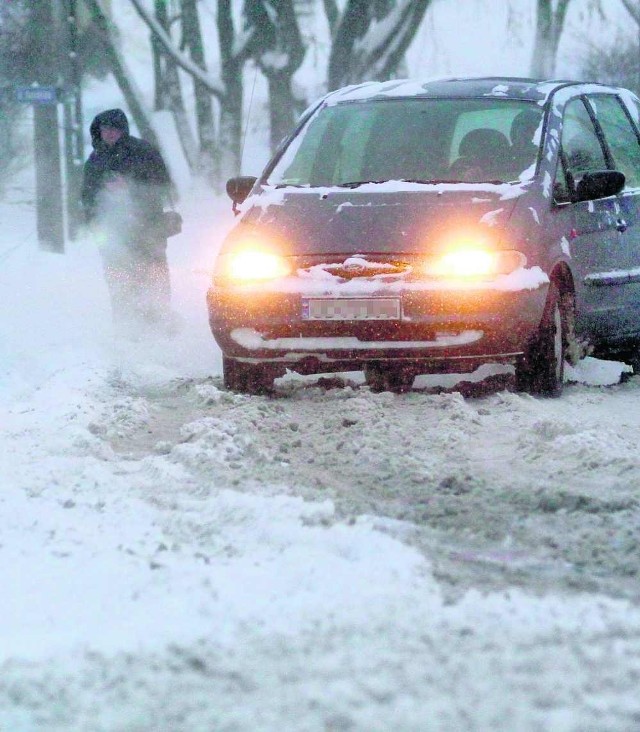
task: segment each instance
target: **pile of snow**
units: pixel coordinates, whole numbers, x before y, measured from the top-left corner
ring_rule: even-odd
[[[220,356],[208,332],[204,294],[221,230],[231,223],[226,200],[213,206],[210,221],[185,206],[185,233],[171,241],[170,256],[175,304],[184,325],[174,340],[154,334],[137,342],[119,342],[111,331],[107,295],[95,246],[86,238],[70,245],[64,256],[37,251],[33,241],[5,250],[0,286],[12,294],[0,319],[2,418],[0,457],[1,582],[0,728],[18,732],[85,730],[173,731],[177,729],[305,730],[461,729],[574,729],[598,719],[609,729],[623,729],[637,709],[630,690],[639,647],[640,614],[626,602],[600,597],[532,596],[519,589],[506,594],[469,591],[452,604],[446,598],[427,558],[400,540],[410,526],[366,514],[344,523],[329,499],[304,500],[295,495],[298,485],[272,482],[258,469],[233,490],[226,477],[254,448],[251,432],[239,432],[224,412],[259,414],[264,400],[228,394],[206,381],[220,372]],[[181,424],[188,384],[220,412]],[[158,422],[152,397],[164,391],[173,394],[174,423]],[[364,413],[397,397],[371,394],[364,388],[358,398]],[[464,416],[462,403],[443,398],[439,408]],[[584,663],[586,655],[617,660],[602,667]],[[335,398],[315,409],[340,408]],[[6,220],[22,221],[12,208]],[[20,242],[18,224],[11,241]]]

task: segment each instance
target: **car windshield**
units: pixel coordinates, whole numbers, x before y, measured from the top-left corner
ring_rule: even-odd
[[[271,185],[290,186],[335,186],[356,187],[365,183],[398,180],[432,183],[439,182],[510,182],[527,179],[534,174],[541,134],[542,109],[534,103],[505,99],[436,99],[415,98],[342,103],[325,107],[313,116],[291,143],[269,173],[266,182]]]

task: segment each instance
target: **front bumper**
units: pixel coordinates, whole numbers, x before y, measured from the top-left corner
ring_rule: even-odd
[[[512,363],[522,354],[541,321],[547,290],[547,282],[530,289],[493,289],[487,286],[458,288],[432,287],[388,290],[384,288],[368,293],[366,297],[400,297],[401,312],[399,320],[307,320],[303,318],[305,293],[246,287],[220,288],[212,286],[207,293],[210,328],[224,356],[250,362],[267,362],[304,373],[357,369],[369,364],[384,362],[412,364],[426,372],[469,371],[488,361]]]

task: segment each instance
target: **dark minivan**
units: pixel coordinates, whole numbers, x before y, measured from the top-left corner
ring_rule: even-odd
[[[485,363],[512,363],[519,390],[557,396],[562,388],[565,359],[575,362],[588,351],[600,355],[631,352],[640,336],[640,186],[639,99],[628,90],[593,83],[500,78],[368,82],[329,93],[307,112],[259,177],[237,177],[227,182],[227,191],[242,214],[220,249],[207,298],[211,330],[223,353],[224,383],[228,389],[250,393],[271,390],[274,380],[289,370],[303,374],[362,370],[371,389],[400,391],[410,388],[416,374],[471,371]]]

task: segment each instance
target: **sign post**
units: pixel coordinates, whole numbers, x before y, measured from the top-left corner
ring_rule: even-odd
[[[28,86],[19,86],[15,88],[15,100],[21,103],[38,104],[57,104],[58,98],[58,89],[54,86],[47,86],[32,85]]]
[[[64,66],[64,74],[67,86],[63,102],[66,195],[67,205],[67,232],[70,239],[74,240],[81,225],[81,215],[80,198],[84,160],[82,105],[81,90],[81,72],[78,56],[78,13],[77,0],[63,0],[63,13],[67,22],[63,29],[64,39],[63,44],[67,50]]]
[[[64,253],[64,215],[62,199],[62,184],[58,111],[58,96],[56,86],[60,82],[57,14],[53,10],[58,0],[40,0],[34,4],[33,19],[36,28],[49,29],[41,35],[41,39],[34,49],[34,63],[37,82],[29,86],[21,86],[16,89],[16,100],[32,105],[34,125],[34,154],[35,160],[37,229],[40,249],[53,252]]]
[[[62,186],[57,106],[58,92],[57,87],[33,85],[16,87],[14,96],[18,102],[33,105],[34,133],[34,155],[35,159],[37,228],[40,248],[54,252],[64,252],[64,233],[62,195]]]

